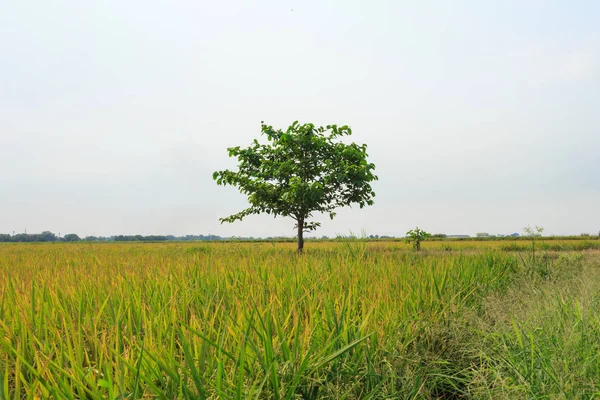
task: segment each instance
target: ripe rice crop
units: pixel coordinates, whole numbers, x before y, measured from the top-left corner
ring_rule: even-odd
[[[255,243],[81,244],[9,244],[0,246],[0,399],[33,398],[95,399],[174,398],[263,398],[280,399],[313,398],[389,398],[437,397],[460,392],[460,377],[444,378],[454,366],[468,369],[471,361],[457,345],[470,334],[452,328],[453,321],[479,307],[487,294],[503,292],[511,283],[519,262],[514,253],[479,246],[477,251],[444,251],[441,247],[418,253],[401,243],[359,242],[313,243],[301,257],[294,252],[294,244]]]

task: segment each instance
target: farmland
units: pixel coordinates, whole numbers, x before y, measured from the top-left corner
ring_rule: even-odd
[[[530,241],[427,241],[419,253],[403,242],[309,242],[304,255],[298,256],[293,243],[149,243],[5,244],[0,246],[0,399],[43,398],[87,399],[182,398],[352,399],[367,398],[592,398],[600,395],[600,244],[599,240],[538,241],[534,253]]]

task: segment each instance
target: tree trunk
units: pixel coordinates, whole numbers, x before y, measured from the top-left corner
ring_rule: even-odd
[[[303,236],[304,228],[304,218],[299,218],[297,219],[298,239],[298,252],[301,253],[303,252],[304,242]]]

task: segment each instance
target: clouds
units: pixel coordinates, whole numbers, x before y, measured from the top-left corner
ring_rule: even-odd
[[[234,167],[225,150],[227,146],[248,145],[259,133],[261,119],[282,129],[295,120],[352,125],[356,142],[367,143],[372,161],[377,165],[376,206],[361,210],[345,209],[334,222],[325,220],[317,235],[353,232],[400,235],[416,225],[439,232],[470,233],[478,231],[512,232],[529,223],[544,224],[549,232],[568,233],[597,229],[592,205],[600,199],[600,183],[595,172],[600,145],[599,27],[600,5],[579,6],[550,1],[488,3],[463,1],[436,5],[435,9],[423,4],[306,1],[292,8],[282,2],[115,2],[76,4],[62,1],[37,4],[11,3],[0,17],[0,233],[26,225],[30,231],[47,229],[99,234],[206,233],[263,236],[293,234],[292,223],[261,217],[233,225],[219,225],[218,218],[245,207],[245,199],[232,188],[217,187],[210,177],[214,170]],[[566,207],[572,207],[567,217],[558,217]]]

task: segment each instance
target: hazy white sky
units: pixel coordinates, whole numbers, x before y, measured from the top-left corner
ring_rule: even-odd
[[[596,233],[600,228],[600,23],[600,1],[279,1],[23,1],[4,1],[0,7],[0,233],[50,231],[84,235],[193,233],[254,236],[293,235],[293,221],[260,215],[234,224],[220,225],[217,219],[245,208],[246,199],[233,188],[215,186],[211,172],[236,166],[227,156],[226,146],[247,145],[260,134],[260,120],[284,129],[295,120],[320,124],[349,124],[354,130],[353,141],[369,145],[370,160],[377,165],[376,204],[368,209],[342,209],[334,222],[325,217],[317,236],[356,233],[399,235],[418,225],[428,231],[458,234],[519,232],[527,224],[543,225],[549,234]]]

